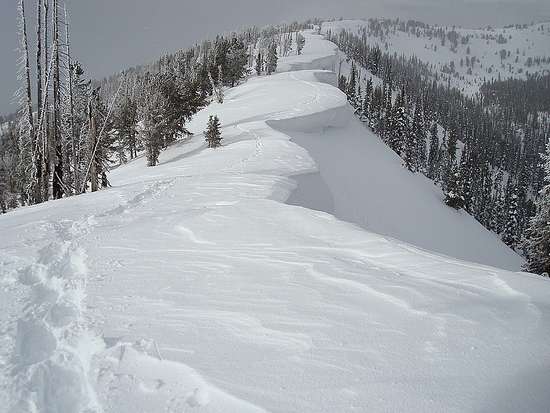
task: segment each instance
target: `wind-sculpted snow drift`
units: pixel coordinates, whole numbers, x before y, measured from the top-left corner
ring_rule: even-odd
[[[353,119],[346,107],[345,96],[327,82],[328,73],[309,69],[253,79],[227,92],[224,105],[214,104],[197,115],[189,126],[196,136],[165,151],[157,168],[146,168],[142,158],[112,172],[113,189],[15,211],[0,218],[1,311],[0,402],[18,411],[61,412],[252,412],[439,411],[544,411],[550,400],[544,385],[550,351],[549,282],[540,277],[498,269],[485,264],[517,269],[522,260],[468,216],[445,208],[430,182],[409,174],[392,153]],[[285,71],[321,63],[328,70],[335,46],[308,32],[304,55],[281,62]],[[206,150],[201,134],[211,113],[222,119],[224,146],[217,150]],[[317,175],[313,189],[297,185],[294,176]],[[300,205],[285,204],[289,197],[300,200]],[[444,229],[459,242],[445,240]]]

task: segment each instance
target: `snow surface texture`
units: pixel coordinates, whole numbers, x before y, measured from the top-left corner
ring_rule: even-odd
[[[524,28],[498,28],[474,29],[454,28],[461,37],[471,36],[468,44],[459,44],[454,52],[450,40],[443,47],[439,38],[433,38],[400,31],[391,31],[382,37],[367,36],[368,45],[378,45],[382,51],[410,57],[415,56],[420,60],[433,66],[434,71],[439,74],[442,83],[447,84],[447,80],[466,94],[475,95],[484,82],[499,79],[518,78],[525,79],[528,74],[544,74],[550,72],[550,60],[528,67],[526,63],[529,58],[546,57],[550,58],[550,22],[530,25]],[[357,35],[363,27],[368,27],[368,22],[363,20],[342,20],[323,23],[322,29],[325,33],[330,30],[335,34],[342,30],[348,30]],[[461,58],[464,63],[467,58],[475,57],[478,61],[470,74],[466,64],[460,65]],[[446,76],[446,71],[451,65],[453,61],[456,75]],[[501,60],[500,50],[504,50],[511,55]],[[505,38],[506,43],[500,45],[497,41],[500,34]],[[448,32],[452,31],[453,27],[442,27]]]
[[[309,69],[256,78],[227,92],[225,104],[214,104],[197,115],[189,127],[198,134],[162,153],[160,166],[147,169],[142,158],[112,172],[112,189],[14,211],[0,218],[0,340],[0,406],[14,412],[219,412],[478,411],[489,412],[544,411],[550,403],[547,382],[550,348],[550,283],[541,277],[508,271],[442,256],[411,245],[428,243],[435,229],[418,225],[432,215],[435,226],[449,228],[449,237],[457,236],[480,249],[469,259],[514,267],[520,262],[508,249],[467,216],[447,210],[430,183],[403,171],[398,159],[347,114],[345,96],[326,82],[329,74]],[[328,206],[338,216],[392,236],[379,235],[320,211],[285,203],[305,174],[316,175],[312,191],[301,183],[291,199]],[[304,53],[316,65],[327,66],[335,47],[309,32]],[[217,114],[223,123],[223,148],[206,150],[201,133],[210,114]],[[286,59],[287,69],[307,66],[305,56]],[[350,174],[363,165],[363,172],[352,187]],[[327,162],[330,152],[342,175]],[[342,146],[358,144],[355,156]],[[464,247],[456,255],[469,254]],[[386,188],[397,185],[393,194]]]

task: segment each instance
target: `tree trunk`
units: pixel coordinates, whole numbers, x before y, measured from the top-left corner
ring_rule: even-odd
[[[28,181],[28,185],[25,189],[25,195],[28,202],[32,203],[36,202],[37,186],[36,177],[35,148],[35,141],[36,137],[35,132],[33,115],[32,100],[31,75],[27,30],[24,0],[20,0],[19,6],[20,18],[24,64],[24,86],[25,90],[24,95],[23,115],[27,123],[25,133],[27,134],[25,144],[26,147],[20,150],[30,150],[29,157],[25,156],[25,163],[30,162],[30,171],[26,170],[25,173],[30,172],[30,176],[27,176]]]
[[[43,112],[44,110],[44,128],[43,151],[44,155],[43,166],[45,198],[49,200],[53,199],[53,169],[51,135],[50,120],[49,103],[49,81],[43,92],[45,95]],[[51,66],[49,60],[49,11],[49,0],[43,0],[44,8],[44,47],[45,63],[48,68],[48,78],[50,75]]]
[[[54,169],[53,178],[53,195],[54,199],[60,199],[63,195],[63,151],[61,131],[61,96],[60,73],[60,55],[59,32],[59,7],[58,0],[54,0],[53,5],[53,28],[54,32],[53,36],[54,52],[54,71],[53,94],[53,109],[54,113],[53,138],[55,153],[53,165]]]
[[[72,64],[70,46],[70,37],[69,24],[67,16],[67,11],[65,6],[64,11],[65,24],[66,46],[68,70],[68,95],[69,103],[69,135],[71,151],[70,157],[73,163],[72,168],[73,169],[72,180],[73,190],[70,192],[74,193],[74,188],[76,188],[77,176],[77,169],[78,169],[75,143],[77,139],[74,122],[74,98],[73,87]],[[67,155],[67,170],[70,171],[68,159],[68,152]]]
[[[34,126],[32,104],[31,74],[30,73],[30,63],[28,45],[28,41],[25,15],[24,0],[21,0],[20,5],[21,9],[21,13],[23,36],[23,42],[25,61],[26,102],[25,103],[27,107],[27,113],[29,125],[30,126],[31,138],[34,138]]]
[[[38,119],[36,131],[36,141],[34,150],[36,154],[35,164],[37,184],[36,197],[36,202],[41,202],[44,200],[43,193],[43,173],[42,168],[44,152],[43,154],[42,133],[43,128],[40,119],[42,115],[43,86],[42,67],[42,6],[43,8],[42,0],[38,0],[37,5],[37,51],[36,55],[37,73],[37,113]]]
[[[88,113],[89,119],[89,141],[88,145],[90,156],[90,170],[89,174],[91,185],[91,191],[95,192],[99,189],[98,180],[98,172],[96,163],[95,159],[95,150],[97,143],[97,128],[95,116],[95,110],[94,105],[90,101]],[[92,98],[92,102],[96,99]]]

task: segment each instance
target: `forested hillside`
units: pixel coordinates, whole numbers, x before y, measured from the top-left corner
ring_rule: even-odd
[[[147,157],[149,166],[156,165],[160,151],[189,134],[185,125],[196,112],[214,100],[223,101],[223,88],[235,86],[254,71],[258,74],[271,73],[276,69],[278,55],[299,54],[304,45],[304,39],[298,32],[309,23],[248,29],[223,35],[161,58],[151,64],[129,69],[104,80],[91,80],[78,60],[79,51],[72,50],[67,12],[61,1],[36,0],[37,28],[31,28],[27,23],[30,11],[25,9],[26,1],[19,0],[19,11],[21,48],[19,101],[21,108],[18,115],[6,117],[2,123],[0,146],[0,211],[97,190],[109,186],[108,171],[142,154]],[[36,49],[36,56],[31,56],[30,49]]]
[[[532,250],[530,222],[536,211],[535,203],[545,183],[544,155],[550,132],[548,97],[550,93],[550,74],[545,70],[533,73],[515,72],[520,77],[483,83],[478,93],[470,95],[441,75],[433,64],[422,60],[409,49],[408,56],[370,42],[371,37],[387,35],[390,30],[403,30],[411,37],[410,31],[417,33],[415,25],[396,24],[392,26],[372,20],[367,27],[359,23],[357,32],[346,29],[335,30],[342,22],[325,23],[326,36],[337,44],[344,55],[340,63],[339,86],[346,94],[356,113],[367,126],[378,134],[403,160],[404,166],[414,173],[423,173],[446,192],[446,202],[450,207],[466,210],[488,229],[499,234],[505,243],[529,257],[540,254]],[[449,39],[449,33],[424,26],[417,37],[437,35],[438,39]],[[545,37],[544,25],[538,25],[531,29]],[[343,27],[354,26],[349,22],[344,22]],[[549,46],[541,52],[550,54]],[[548,60],[543,57],[539,66]],[[529,29],[522,27],[520,33]],[[461,44],[465,47],[468,38]]]

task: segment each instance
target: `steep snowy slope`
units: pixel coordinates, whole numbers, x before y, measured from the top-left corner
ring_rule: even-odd
[[[550,283],[541,277],[507,271],[438,255],[342,221],[326,213],[284,203],[296,187],[294,176],[317,172],[337,207],[346,196],[336,192],[335,172],[326,170],[326,150],[343,156],[339,144],[359,139],[357,124],[347,125],[345,97],[335,88],[317,80],[327,73],[307,70],[256,78],[227,92],[225,104],[214,104],[197,115],[189,127],[198,134],[161,154],[161,165],[147,169],[142,158],[112,173],[113,189],[18,210],[0,217],[0,331],[0,406],[12,406],[14,411],[63,412],[221,412],[474,411],[543,411],[550,401],[545,383],[550,351]],[[418,191],[434,198],[425,208],[443,208],[428,182],[403,176],[399,164],[367,133],[368,146],[358,146],[358,154],[367,154],[396,182],[402,180],[416,190],[394,196],[404,207]],[[218,114],[223,124],[224,146],[217,150],[205,149],[201,133],[210,114]],[[335,47],[308,33],[305,54],[325,67]],[[449,226],[472,225],[471,244],[484,233],[464,216],[440,214]],[[487,251],[500,251],[505,266],[511,252],[487,236]],[[306,143],[319,133],[324,145],[334,141],[329,149]],[[349,188],[349,168],[343,168],[342,188]],[[285,62],[303,68],[308,61],[301,57]],[[395,217],[393,209],[381,204],[389,213],[384,219]],[[357,196],[352,202],[367,202],[369,197]],[[413,220],[417,212],[402,209]],[[383,174],[364,179],[385,179]],[[356,162],[347,153],[345,162]],[[381,190],[371,183],[368,190]]]
[[[463,211],[458,212],[444,205],[442,191],[423,175],[410,173],[402,165],[402,160],[360,122],[349,109],[332,114],[334,120],[331,128],[319,128],[319,124],[310,126],[304,133],[304,120],[300,119],[299,130],[295,128],[296,120],[270,123],[293,137],[293,141],[306,148],[318,166],[319,172],[297,176],[299,186],[289,199],[290,203],[328,212],[339,218],[380,234],[388,235],[426,249],[466,260],[518,271],[522,262],[521,257],[505,246],[495,234],[486,230],[472,217]]]
[[[395,30],[395,25],[387,30],[367,31],[367,42],[371,45],[377,45],[384,51],[406,56],[415,56],[422,61],[432,65],[434,72],[438,73],[442,82],[448,82],[469,94],[476,94],[483,83],[492,79],[525,78],[529,74],[544,74],[550,72],[550,22],[521,27],[470,29],[446,27],[441,28],[446,33],[455,32],[459,39],[468,39],[466,43],[458,41],[455,49],[449,38],[443,44],[440,38],[432,35],[419,28],[415,32]],[[362,20],[343,20],[323,23],[323,32],[331,31],[336,34],[341,30],[349,30],[354,33],[359,33],[362,28],[369,28],[369,22]],[[476,63],[467,66],[466,61],[474,58]],[[501,51],[505,52],[501,57]]]

